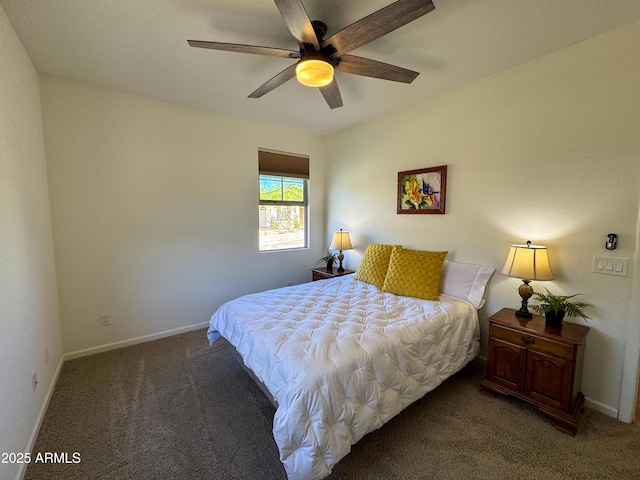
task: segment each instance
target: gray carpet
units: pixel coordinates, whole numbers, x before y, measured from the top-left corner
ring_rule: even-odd
[[[31,463],[25,477],[30,480],[43,479],[286,479],[271,432],[274,408],[227,351],[221,341],[209,348],[204,329],[152,342],[65,362],[32,455],[39,452],[80,453],[81,463]],[[352,452],[336,466],[330,480],[347,479],[640,479],[640,428],[620,422],[588,408],[580,422],[578,435],[574,438],[555,430],[547,419],[534,408],[512,398],[488,398],[478,393],[484,367],[474,362],[377,431],[370,434],[353,447]]]

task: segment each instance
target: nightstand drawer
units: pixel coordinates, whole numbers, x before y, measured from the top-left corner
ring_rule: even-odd
[[[314,281],[323,279],[332,278],[335,276],[330,273],[324,272],[316,270],[312,270],[312,280]]]
[[[572,360],[574,355],[574,349],[572,346],[557,342],[531,334],[525,332],[512,330],[508,328],[495,324],[491,324],[490,331],[490,336],[496,338],[536,351],[552,355],[565,359]]]
[[[352,270],[344,269],[341,273],[336,266],[330,269],[324,268],[312,268],[312,281],[327,279],[355,273],[356,272]]]

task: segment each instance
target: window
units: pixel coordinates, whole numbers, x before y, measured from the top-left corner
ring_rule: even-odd
[[[259,164],[260,168],[259,177],[260,192],[259,197],[259,251],[269,251],[302,248],[307,247],[307,215],[308,157],[302,157],[259,150]]]

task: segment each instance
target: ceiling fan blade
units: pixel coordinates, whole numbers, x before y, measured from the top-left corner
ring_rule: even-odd
[[[300,52],[291,50],[271,47],[258,46],[227,43],[191,40],[188,40],[189,45],[193,47],[235,52],[240,53],[245,53],[290,58],[300,58],[301,56]]]
[[[343,106],[343,104],[339,88],[336,79],[334,77],[331,83],[325,86],[319,88],[319,89],[328,105],[332,109],[338,108]]]
[[[274,0],[275,3],[289,30],[300,46],[304,49],[308,48],[311,44],[316,51],[320,49],[319,42],[311,22],[301,0]]]
[[[369,59],[351,55],[343,55],[335,69],[342,72],[404,83],[411,83],[420,73],[411,70],[385,63]]]
[[[383,36],[436,9],[431,0],[399,0],[369,15],[337,32],[329,38],[323,41],[322,46],[323,51],[332,56],[340,56]]]
[[[296,76],[296,64],[293,65],[284,70],[273,77],[262,85],[248,96],[248,98],[259,98],[273,90],[279,86],[285,83]]]

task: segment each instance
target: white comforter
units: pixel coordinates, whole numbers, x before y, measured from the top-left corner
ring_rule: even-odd
[[[442,294],[438,302],[422,300],[385,293],[348,275],[244,296],[222,305],[211,319],[208,337],[212,344],[222,336],[232,344],[243,358],[245,363],[267,387],[279,404],[274,419],[273,434],[289,479],[318,479],[327,476],[338,461],[350,452],[351,446],[366,434],[378,428],[477,356],[479,349],[479,324],[476,310],[469,302]]]

